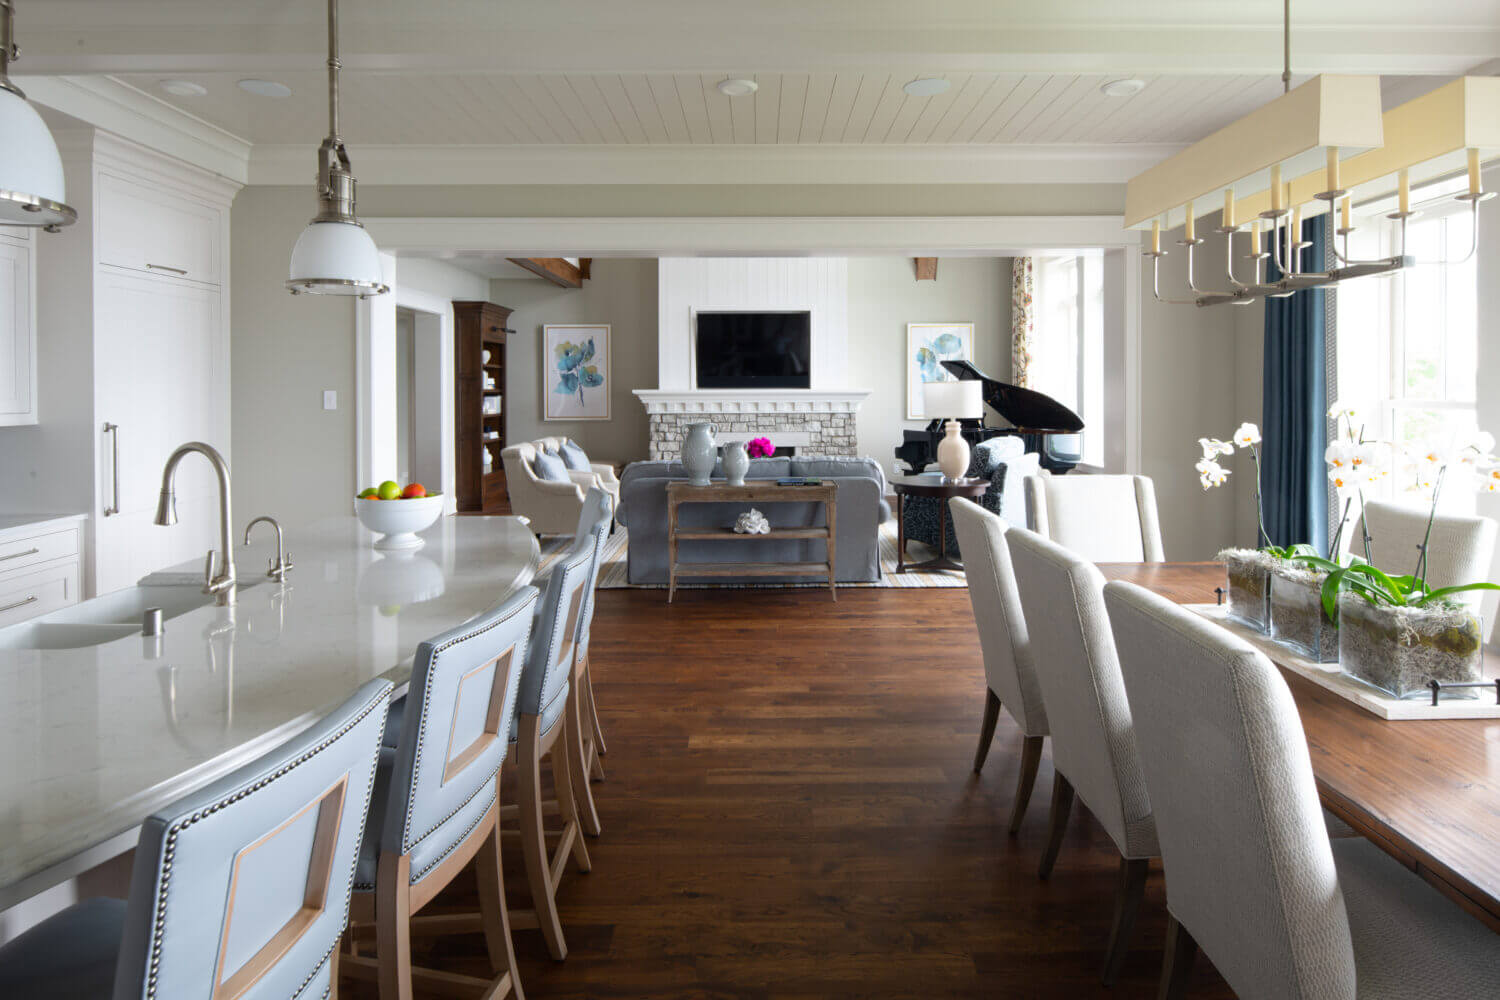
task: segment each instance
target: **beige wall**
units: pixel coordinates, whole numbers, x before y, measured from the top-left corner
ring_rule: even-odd
[[[916,281],[912,257],[868,257],[848,260],[850,387],[873,390],[858,413],[858,449],[892,471],[894,464],[893,450],[902,440],[902,429],[925,427],[926,421],[906,421],[906,324],[913,322],[973,322],[975,326],[974,364],[991,376],[1007,381],[1010,370],[1010,284],[1011,262],[1009,258],[945,258],[939,261],[937,281]]]
[[[648,434],[645,410],[632,390],[657,388],[657,262],[653,259],[594,259],[590,278],[578,289],[565,289],[541,280],[495,280],[490,283],[490,300],[514,310],[508,324],[517,332],[507,338],[506,402],[508,439],[511,443],[545,436],[572,436],[593,459],[622,462],[646,458]],[[610,421],[547,421],[543,419],[541,349],[544,324],[598,323],[611,325]]]

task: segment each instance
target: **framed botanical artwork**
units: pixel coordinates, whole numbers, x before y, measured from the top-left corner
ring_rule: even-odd
[[[543,391],[545,420],[610,420],[611,370],[610,324],[588,324],[584,325],[545,325],[543,331]]]
[[[974,329],[973,323],[908,323],[907,328],[906,353],[906,391],[907,395],[906,418],[910,420],[929,419],[924,411],[922,385],[927,382],[955,380],[939,362],[947,360],[972,360]]]

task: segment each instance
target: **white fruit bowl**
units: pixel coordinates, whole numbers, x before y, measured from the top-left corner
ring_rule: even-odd
[[[393,500],[355,499],[355,511],[359,520],[367,529],[381,536],[374,541],[374,548],[384,551],[414,549],[426,543],[417,533],[432,525],[441,514],[443,503],[441,494],[425,497]]]

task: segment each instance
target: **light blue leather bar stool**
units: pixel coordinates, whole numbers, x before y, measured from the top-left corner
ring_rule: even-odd
[[[583,838],[573,774],[581,773],[581,759],[568,760],[581,748],[579,710],[572,682],[579,623],[591,585],[597,545],[594,533],[608,531],[609,509],[591,490],[585,504],[601,514],[588,534],[577,535],[572,549],[550,569],[533,631],[534,639],[520,688],[516,727],[518,817],[533,907],[524,920],[541,928],[553,959],[562,960],[567,953],[556,906],[556,889],[570,854],[579,871],[587,872],[591,865]],[[542,758],[549,757],[562,825],[554,851],[549,857],[544,829],[540,769]]]
[[[603,551],[613,522],[613,499],[605,490],[591,490],[586,498],[575,539],[592,539],[593,552],[574,641],[570,706],[565,710],[574,724],[567,733],[573,742],[568,756],[583,832],[590,836],[598,836],[602,831],[591,787],[590,780],[603,780],[604,774],[599,758],[604,743],[594,702],[588,652],[597,583],[602,564]]]
[[[93,899],[62,911],[0,948],[0,997],[13,1000],[115,997],[119,1000],[204,1000],[221,997],[308,1000],[336,995],[339,939],[347,921],[351,888],[371,792],[391,683],[373,680],[318,724],[249,765],[156,813],[143,824],[136,851],[129,900]]]
[[[447,992],[466,983],[486,998],[521,997],[505,902],[500,859],[498,774],[507,753],[521,675],[526,662],[538,591],[527,585],[493,609],[418,646],[396,746],[382,748],[369,824],[355,877],[354,921],[376,926],[377,957],[349,954],[344,963],[351,973],[378,981],[382,1000],[410,999],[414,984]],[[409,940],[416,914],[474,860],[476,864],[481,911],[478,929],[483,931],[495,979],[487,980],[412,968]]]

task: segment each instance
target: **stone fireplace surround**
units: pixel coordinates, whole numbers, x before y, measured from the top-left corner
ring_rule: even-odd
[[[857,456],[856,413],[869,391],[835,391],[801,390],[728,392],[639,390],[635,393],[648,411],[650,460],[678,459],[688,425],[706,421],[715,427],[720,443],[760,436],[768,437],[777,448],[793,447],[801,455]]]

